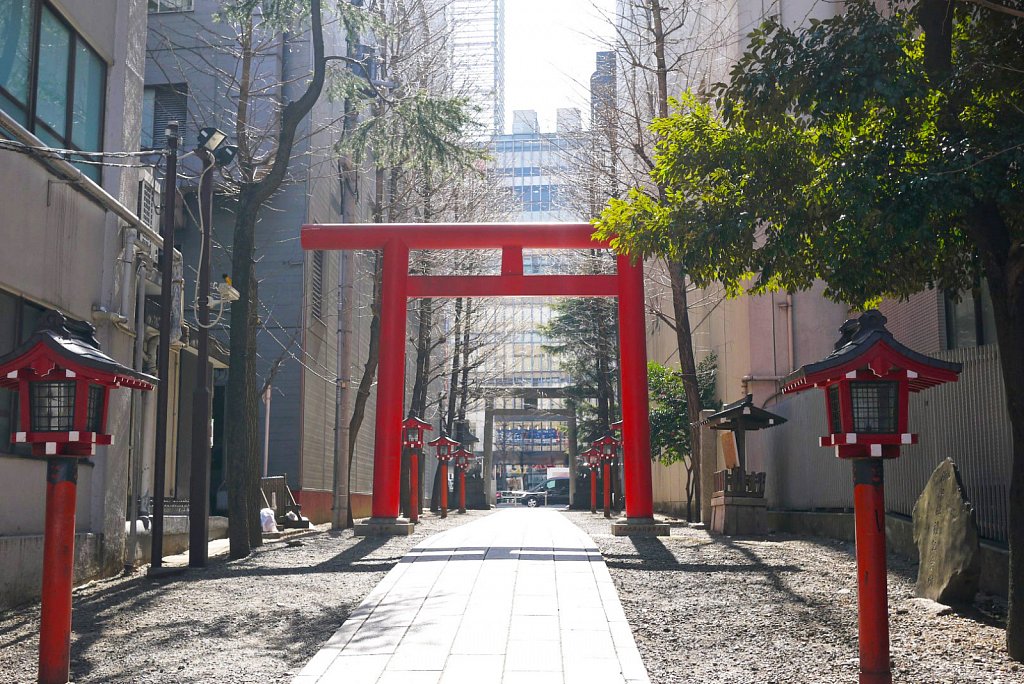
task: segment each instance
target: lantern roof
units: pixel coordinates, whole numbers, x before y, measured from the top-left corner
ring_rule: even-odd
[[[621,431],[623,428],[623,421],[621,418],[620,420],[613,422],[609,426],[611,430],[616,431]]]
[[[459,456],[465,456],[471,458],[476,458],[473,452],[469,451],[463,446],[460,445],[458,449],[454,453],[454,455]]]
[[[614,437],[608,434],[607,434],[592,442],[595,447],[602,446],[608,444],[612,444],[617,445],[621,442]]]
[[[752,394],[747,394],[743,399],[726,405],[720,410],[701,421],[701,425],[709,425],[712,429],[721,430],[756,430],[768,428],[787,422],[785,418],[754,405]]]
[[[26,369],[38,377],[43,377],[58,369],[111,386],[123,386],[135,389],[152,390],[158,382],[157,378],[125,366],[102,352],[96,339],[94,326],[88,322],[68,318],[56,311],[50,311],[42,316],[35,331],[28,340],[10,353],[0,358],[0,387],[12,388],[17,386],[19,377],[23,377]]]
[[[427,431],[432,430],[431,424],[426,422],[419,418],[411,414],[403,421],[402,426],[405,428],[418,428]]]
[[[849,319],[839,328],[840,338],[835,344],[834,351],[821,361],[803,366],[783,379],[782,388],[783,393],[792,393],[828,384],[844,377],[853,377],[859,371],[870,370],[876,377],[884,377],[898,371],[905,371],[910,390],[915,392],[958,379],[963,364],[933,358],[912,350],[896,341],[891,332],[885,327],[886,317],[877,310],[869,310],[856,319]]]
[[[428,446],[436,447],[437,446],[460,446],[460,443],[452,439],[443,433],[433,440],[428,442]]]

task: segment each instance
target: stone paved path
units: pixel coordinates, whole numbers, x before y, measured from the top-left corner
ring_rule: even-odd
[[[558,512],[540,509],[502,510],[482,519],[430,537],[401,560],[297,676],[292,684],[460,684],[605,684],[649,684],[649,680],[606,565],[592,540]]]

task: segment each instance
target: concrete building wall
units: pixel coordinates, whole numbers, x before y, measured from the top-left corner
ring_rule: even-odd
[[[0,219],[0,291],[41,307],[60,310],[75,318],[92,321],[94,308],[126,314],[129,326],[134,318],[132,311],[120,312],[124,282],[134,289],[134,279],[121,280],[124,266],[120,261],[125,225],[97,201],[88,197],[77,184],[48,169],[30,155],[1,151],[0,156],[0,204],[5,208]],[[105,66],[104,114],[100,137],[101,149],[122,150],[138,131],[138,110],[132,101],[141,88],[142,45],[139,41],[124,38],[145,33],[146,3],[139,0],[62,0],[50,6],[99,56]],[[116,438],[114,446],[100,448],[90,462],[80,466],[76,526],[76,578],[82,580],[119,571],[124,561],[124,521],[128,468],[128,390],[112,392],[107,429]],[[45,462],[17,454],[9,443],[0,446],[0,608],[31,599],[40,594],[45,478]],[[97,336],[105,352],[126,365],[131,365],[132,335],[106,321],[97,321]],[[108,167],[103,170],[101,186],[124,206],[135,207],[135,171]],[[15,323],[7,317],[0,324],[8,329]]]

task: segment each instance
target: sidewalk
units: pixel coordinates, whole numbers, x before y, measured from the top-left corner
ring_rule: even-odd
[[[607,567],[592,540],[557,511],[524,509],[499,511],[487,517],[434,536],[406,554],[294,679],[293,684],[333,683],[356,684],[461,684],[577,684],[650,684]]]

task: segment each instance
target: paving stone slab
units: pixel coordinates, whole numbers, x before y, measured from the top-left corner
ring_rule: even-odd
[[[411,549],[295,678],[292,684],[391,684],[444,684],[470,682],[477,684],[570,684],[575,682],[629,684],[650,684],[605,563],[590,537],[556,511],[511,508],[434,536]]]

